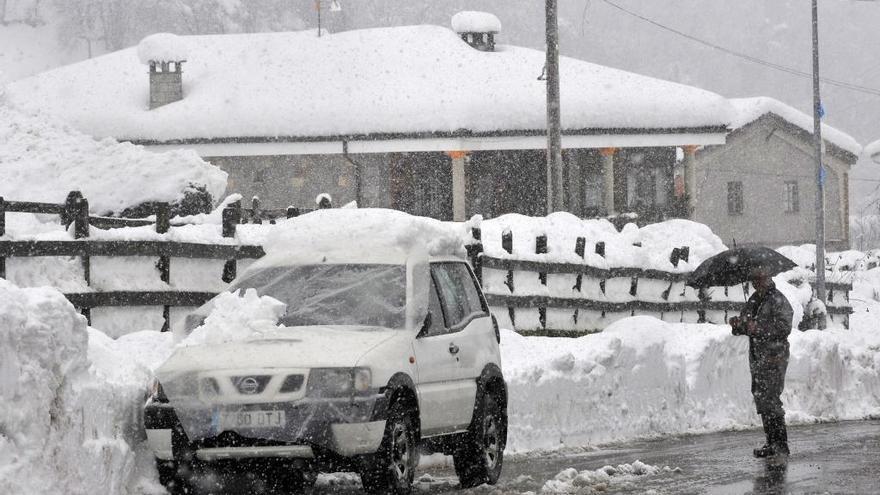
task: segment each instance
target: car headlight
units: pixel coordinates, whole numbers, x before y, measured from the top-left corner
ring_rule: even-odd
[[[310,371],[308,379],[307,395],[311,397],[343,397],[363,394],[370,391],[372,378],[370,368],[317,368]]]

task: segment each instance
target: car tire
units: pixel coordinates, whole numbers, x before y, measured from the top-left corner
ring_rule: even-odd
[[[411,493],[415,469],[418,463],[418,445],[412,411],[401,402],[396,402],[389,410],[382,442],[378,451],[364,459],[360,472],[364,489],[369,494],[379,494],[407,495]]]
[[[192,474],[190,467],[182,464],[177,461],[156,459],[156,465],[160,482],[170,495],[180,495],[192,493],[192,488],[188,480]]]
[[[506,444],[507,422],[506,412],[502,402],[494,395],[487,391],[479,400],[475,409],[474,418],[467,432],[453,455],[454,466],[462,488],[469,488],[485,484],[494,485],[498,481],[502,469],[504,449]]]

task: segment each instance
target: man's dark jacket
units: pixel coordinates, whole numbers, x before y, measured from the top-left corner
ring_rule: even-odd
[[[749,337],[749,361],[752,380],[752,391],[758,415],[783,416],[785,414],[780,396],[783,390],[785,375],[789,358],[789,349],[788,336],[792,329],[793,309],[783,294],[773,284],[762,296],[757,291],[751,296],[741,314],[741,325],[733,330],[734,335],[745,335],[746,320],[753,319],[757,321],[757,332]]]

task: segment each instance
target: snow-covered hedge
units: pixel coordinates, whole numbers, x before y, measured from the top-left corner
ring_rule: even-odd
[[[225,191],[227,174],[218,168],[202,160],[195,152],[182,150],[154,153],[130,143],[121,143],[109,138],[97,140],[47,117],[29,115],[16,110],[0,101],[0,170],[0,196],[8,200],[62,203],[70,191],[79,189],[88,200],[92,214],[107,214],[118,213],[149,201],[180,202],[194,186],[203,186],[215,201],[221,199]]]

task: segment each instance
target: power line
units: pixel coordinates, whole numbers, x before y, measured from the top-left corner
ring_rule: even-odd
[[[800,77],[812,78],[812,74],[801,70],[772,62],[724,47],[670,27],[623,7],[609,0],[601,0],[606,4],[624,13],[679,36],[721,52],[759,65]],[[876,96],[880,96],[880,89],[868,87],[825,77],[819,79],[824,83],[852,91]]]

